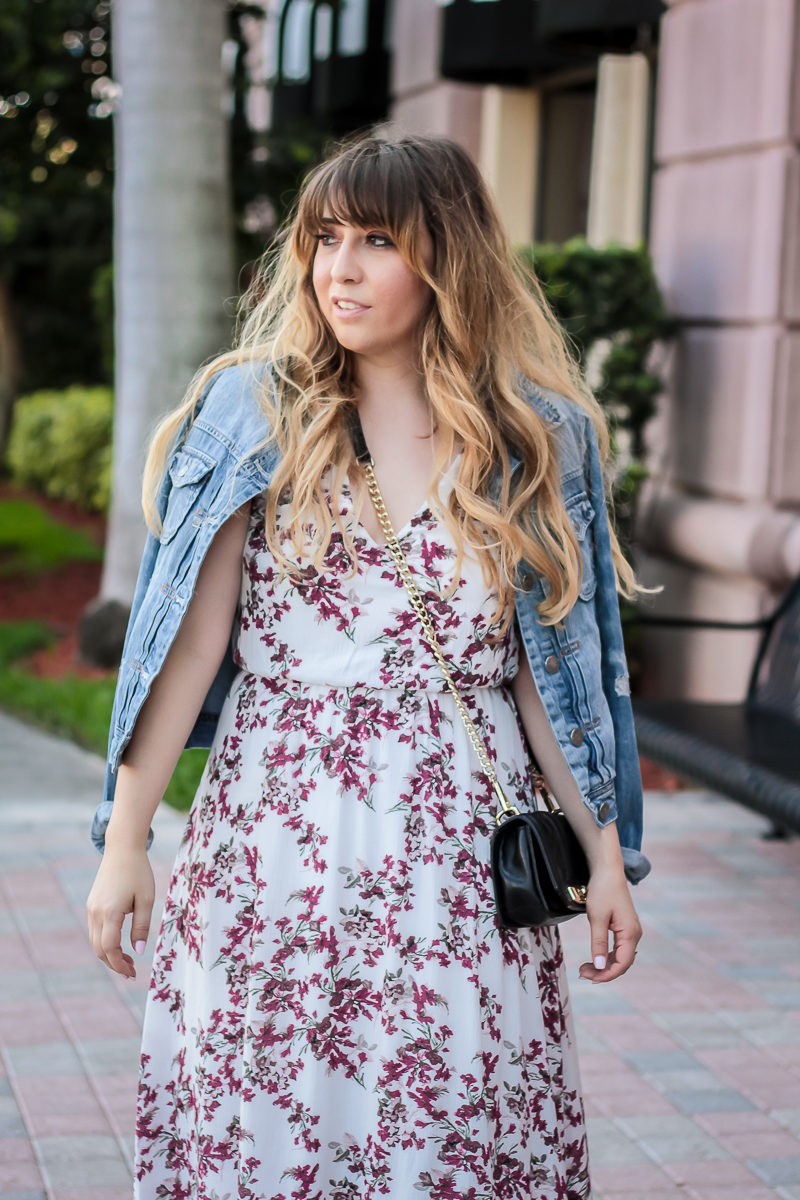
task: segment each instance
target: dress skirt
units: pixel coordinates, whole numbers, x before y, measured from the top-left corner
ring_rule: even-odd
[[[135,1196],[140,1200],[501,1200],[587,1200],[590,1196],[583,1104],[558,929],[502,930],[495,919],[488,850],[497,804],[386,549],[354,522],[347,483],[339,511],[356,541],[356,572],[336,529],[321,567],[286,575],[265,543],[263,496],[253,503],[244,555],[234,678],[188,820],[169,886],[145,1010],[136,1129]],[[425,505],[399,535],[467,708],[485,738],[508,797],[521,808],[531,804],[530,764],[511,689],[521,652],[513,623],[496,639],[495,602],[478,562],[465,558],[455,595],[446,598],[456,556],[449,533]]]

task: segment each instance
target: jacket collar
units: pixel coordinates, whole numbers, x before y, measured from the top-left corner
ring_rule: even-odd
[[[553,427],[559,427],[564,422],[564,413],[546,394],[545,390],[520,373],[517,378],[517,385],[520,394],[547,424]],[[274,444],[251,457],[253,465],[263,478],[268,483],[275,469],[279,454]],[[512,474],[522,462],[513,445],[508,445],[510,470]]]
[[[545,391],[521,373],[518,377],[518,386],[521,394],[530,406],[535,409],[545,422],[555,427],[563,423],[564,415],[556,405],[546,396]],[[522,461],[510,444],[508,448],[510,470],[512,475]]]

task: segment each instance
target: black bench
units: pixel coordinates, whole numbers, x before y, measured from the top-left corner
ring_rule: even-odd
[[[712,703],[633,697],[638,746],[644,756],[750,807],[771,820],[777,832],[800,831],[800,578],[796,579],[774,612],[757,622],[704,621],[637,614],[631,623],[678,628],[762,631],[745,699],[738,703]]]

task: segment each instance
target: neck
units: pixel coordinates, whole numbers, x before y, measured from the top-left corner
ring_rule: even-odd
[[[430,433],[430,414],[424,386],[424,378],[418,369],[408,363],[383,363],[358,359],[356,370],[356,378],[358,405],[362,418],[371,423],[376,421],[381,422],[389,416],[398,433],[405,432],[425,435]]]

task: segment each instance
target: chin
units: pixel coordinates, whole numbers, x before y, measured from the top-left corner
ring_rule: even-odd
[[[338,342],[344,349],[355,354],[368,355],[382,352],[382,347],[376,345],[368,339],[354,336],[352,332],[346,330],[342,331],[333,329]]]
[[[339,344],[344,350],[354,354],[363,354],[369,352],[369,348],[364,346],[357,338],[348,337],[346,334],[340,335],[338,331],[334,330],[334,333]]]

